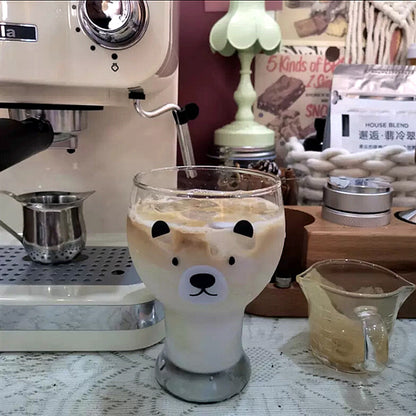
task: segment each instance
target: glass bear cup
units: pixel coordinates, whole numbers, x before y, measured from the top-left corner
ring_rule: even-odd
[[[280,258],[284,242],[285,232],[284,212],[279,178],[265,173],[229,167],[190,166],[157,169],[135,175],[127,224],[128,245],[135,267],[150,292],[163,303],[165,310],[166,336],[163,350],[156,362],[156,378],[160,385],[172,394],[187,401],[205,403],[224,400],[240,392],[250,378],[250,364],[243,350],[241,340],[243,316],[246,305],[258,295],[270,280]]]

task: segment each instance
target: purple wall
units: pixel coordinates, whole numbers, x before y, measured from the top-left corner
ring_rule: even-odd
[[[191,102],[197,103],[200,109],[200,113],[197,119],[189,123],[194,150],[197,163],[204,164],[209,162],[206,155],[213,143],[214,130],[230,122],[234,119],[237,108],[233,98],[233,93],[237,87],[239,80],[239,63],[236,55],[229,58],[211,52],[209,45],[209,34],[212,27],[224,14],[224,12],[204,12],[204,1],[181,1],[180,8],[179,76],[179,102],[181,106]],[[180,156],[177,162],[180,163]]]

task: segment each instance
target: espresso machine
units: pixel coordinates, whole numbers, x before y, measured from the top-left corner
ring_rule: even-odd
[[[19,194],[38,191],[95,192],[84,205],[84,213],[87,235],[87,247],[70,263],[47,265],[31,261],[13,236],[0,229],[0,351],[119,350],[131,350],[145,347],[160,341],[164,335],[163,308],[147,291],[133,267],[128,252],[125,234],[126,217],[133,176],[139,171],[176,164],[177,124],[170,110],[181,109],[177,105],[178,60],[177,55],[177,6],[174,1],[31,1],[0,1],[0,116],[12,133],[9,138],[22,149],[0,174],[0,189]],[[22,210],[14,199],[0,195],[0,218],[16,230],[22,230]],[[17,130],[32,123],[37,129],[42,122],[49,135],[36,149],[30,133],[23,137]],[[3,141],[7,139],[0,123],[0,135]]]

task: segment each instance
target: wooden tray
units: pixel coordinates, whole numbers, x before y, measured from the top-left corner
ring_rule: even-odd
[[[403,209],[397,208],[393,209],[390,224],[383,227],[365,228],[342,226],[323,220],[321,216],[321,206],[287,206],[285,210],[286,220],[286,240],[281,259],[276,273],[280,276],[293,278],[317,261],[333,258],[345,258],[365,260],[384,266],[400,274],[408,280],[416,284],[416,226],[397,219],[393,214]],[[308,311],[306,299],[297,283],[293,282],[290,288],[284,289],[278,288],[272,283],[268,284],[261,294],[248,305],[246,309],[247,313],[263,316],[288,317],[306,317]],[[413,293],[403,305],[399,313],[399,317],[406,318],[416,318],[416,293]]]

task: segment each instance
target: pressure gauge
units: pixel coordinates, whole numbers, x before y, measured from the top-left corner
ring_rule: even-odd
[[[149,14],[147,2],[143,0],[135,1],[98,1],[84,0],[79,2],[78,13],[80,24],[85,34],[96,43],[105,48],[114,50],[123,49],[130,47],[139,41],[146,31],[148,24]]]

